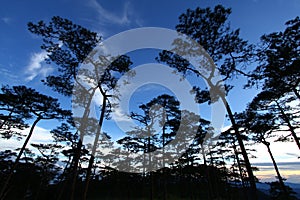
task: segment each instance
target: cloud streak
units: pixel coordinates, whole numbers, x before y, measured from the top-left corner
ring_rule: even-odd
[[[130,6],[129,2],[126,2],[123,7],[123,10],[121,15],[118,15],[105,9],[100,3],[95,0],[91,0],[90,2],[90,6],[94,8],[97,12],[99,15],[100,22],[101,21],[105,23],[112,23],[122,25],[127,25],[131,23],[129,19],[129,6]]]
[[[108,24],[119,25],[123,26],[136,25],[140,27],[142,26],[142,20],[138,17],[136,16],[136,12],[133,12],[134,8],[133,10],[132,4],[128,1],[125,2],[122,6],[122,7],[121,11],[117,13],[103,7],[103,5],[96,0],[90,0],[88,4],[89,7],[91,7],[97,12],[99,21],[101,25]]]
[[[14,80],[18,79],[18,76],[13,73],[13,72],[9,70],[4,68],[0,68],[0,73],[4,76],[12,80]]]
[[[49,143],[53,139],[50,133],[50,130],[37,126],[36,126],[33,134],[31,138],[30,139],[29,143],[26,148],[30,148],[32,143],[41,143],[45,144]],[[13,150],[17,148],[21,147],[25,140],[30,130],[30,128],[29,128],[19,131],[26,136],[24,137],[19,141],[15,139],[10,139],[8,140],[4,139],[0,139],[1,143],[1,147],[0,150],[8,149]]]
[[[9,17],[2,17],[1,20],[2,21],[6,24],[10,24],[12,21],[13,20]]]
[[[48,56],[47,57],[47,52],[43,51],[40,51],[42,52],[32,54],[30,61],[26,68],[26,70],[25,72],[27,76],[25,79],[27,81],[31,81],[36,77],[40,75],[44,77],[46,76],[53,71],[53,68],[51,66],[47,66],[43,65],[43,63]]]

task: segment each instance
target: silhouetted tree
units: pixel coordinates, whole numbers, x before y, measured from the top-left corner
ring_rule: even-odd
[[[285,187],[283,178],[282,177],[280,173],[276,162],[270,147],[270,143],[267,139],[273,137],[272,133],[278,130],[279,130],[279,125],[275,122],[278,120],[276,116],[272,113],[268,113],[260,114],[252,110],[248,110],[247,112],[239,114],[239,118],[244,121],[245,124],[245,128],[250,132],[248,133],[252,135],[252,141],[261,143],[265,145],[272,161],[275,170],[277,175],[278,180],[281,186],[281,190],[287,195],[286,187]]]
[[[88,120],[89,112],[94,94],[98,89],[102,97],[102,103],[99,122],[99,128],[95,133],[95,137],[88,169],[87,172],[87,179],[86,188],[84,193],[85,199],[87,193],[91,168],[93,164],[96,148],[104,118],[110,107],[108,99],[112,95],[108,92],[115,87],[118,79],[116,77],[123,74],[128,71],[131,63],[127,56],[122,56],[116,59],[108,66],[105,65],[109,58],[98,57],[99,61],[95,61],[88,56],[96,45],[102,38],[95,33],[79,25],[75,24],[69,20],[58,17],[53,17],[51,21],[47,24],[45,22],[41,21],[36,24],[29,22],[28,27],[31,32],[40,36],[43,38],[43,45],[40,47],[48,53],[49,61],[55,63],[58,67],[58,76],[51,75],[46,78],[45,84],[51,87],[56,91],[65,95],[70,96],[72,93],[73,86],[76,85],[77,92],[81,92],[80,97],[83,99],[75,99],[73,102],[79,104],[84,110],[80,129],[80,138],[77,145],[78,149],[75,155],[76,159],[74,173],[73,191],[71,195],[74,197],[74,189],[77,175],[76,174],[76,168],[78,164],[84,134],[86,127],[86,120]],[[78,75],[79,65],[84,61],[91,64],[94,68],[90,71],[80,75],[91,76],[97,83],[89,89],[79,81],[77,75]],[[99,75],[103,70],[103,66],[107,67],[101,77]]]
[[[71,115],[70,111],[61,109],[57,99],[41,94],[33,89],[22,86],[13,86],[12,88],[8,88],[2,92],[7,95],[10,95],[10,99],[22,99],[22,106],[31,118],[35,118],[32,124],[29,132],[17,156],[14,164],[2,188],[0,196],[2,200],[5,197],[7,188],[14,172],[14,170],[17,166],[33,133],[35,127],[40,120],[58,119],[62,119],[67,117]]]
[[[280,131],[286,130],[286,126],[287,127],[290,134],[278,139],[284,141],[283,137],[284,138],[293,137],[294,141],[300,150],[300,143],[299,139],[295,130],[299,127],[299,124],[297,123],[297,119],[299,119],[298,112],[300,111],[295,107],[294,107],[289,104],[295,100],[294,96],[281,97],[279,96],[281,95],[274,91],[269,90],[265,90],[258,94],[253,100],[249,106],[250,108],[251,109],[262,112],[270,112],[277,116],[280,120],[276,122],[280,125],[280,126],[282,130]]]
[[[229,129],[221,133],[219,140],[223,142],[228,145],[228,148],[232,150],[232,153],[226,157],[228,158],[226,159],[233,159],[234,161],[234,163],[232,165],[233,175],[234,181],[238,181],[237,180],[241,181],[243,188],[245,188],[245,175],[241,161],[240,157],[240,151],[238,150],[238,146],[234,132],[235,131],[231,129],[233,128],[229,128]],[[235,170],[237,166],[238,172],[236,175]],[[243,134],[242,136],[245,141],[246,139],[244,135]],[[229,179],[231,178],[230,176]]]
[[[128,132],[128,136],[129,135],[134,138],[139,138],[139,143],[135,143],[135,147],[138,147],[143,153],[143,157],[141,161],[143,169],[143,173],[150,170],[150,179],[151,184],[150,189],[150,198],[153,199],[153,195],[154,185],[153,178],[152,165],[157,165],[153,161],[155,162],[152,157],[151,152],[159,148],[162,148],[162,168],[164,169],[165,165],[165,147],[176,134],[176,130],[178,129],[179,125],[180,110],[179,109],[179,102],[173,97],[169,95],[164,94],[157,97],[145,104],[140,105],[139,107],[142,111],[142,114],[132,112],[129,116],[140,124],[133,130]],[[166,198],[166,191],[165,180],[163,176],[163,198]],[[162,129],[161,131],[157,132],[158,127]],[[148,163],[146,156],[148,153]],[[162,172],[164,177],[164,171],[163,172]],[[127,145],[129,143],[124,143]]]
[[[56,181],[58,177],[57,176],[60,172],[60,167],[58,161],[59,161],[59,157],[60,152],[64,146],[60,145],[56,143],[50,143],[49,141],[49,144],[30,144],[39,151],[40,155],[37,156],[34,161],[35,166],[38,168],[39,172],[41,175],[41,180],[38,188],[36,188],[36,193],[35,198],[38,199],[47,197],[45,195],[48,188],[49,190],[49,186],[51,182],[55,182]]]
[[[256,85],[257,87],[262,86],[264,93],[260,94],[261,98],[270,99],[269,103],[274,102],[270,107],[276,107],[281,117],[290,130],[291,134],[299,149],[300,147],[299,138],[294,130],[296,127],[292,123],[299,115],[297,114],[299,111],[289,105],[292,102],[297,105],[296,99],[300,99],[299,91],[300,75],[299,71],[300,57],[300,52],[299,48],[300,40],[299,34],[300,26],[300,19],[298,15],[295,19],[290,20],[285,23],[286,27],[285,31],[280,31],[264,35],[261,38],[261,47],[257,49],[257,57],[259,64],[252,72],[251,79],[249,79],[247,87]],[[282,140],[287,139],[284,136]]]
[[[86,58],[87,56],[102,38],[97,34],[79,25],[75,24],[68,19],[64,19],[56,15],[47,25],[43,20],[35,24],[31,22],[28,23],[28,27],[29,31],[42,37],[43,41],[41,48],[47,52],[49,57],[48,62],[54,62],[58,67],[58,75],[49,75],[43,82],[54,90],[64,95],[69,96],[72,94],[72,89],[77,77],[79,66]],[[77,146],[74,163],[74,181],[73,185],[74,185],[70,195],[74,197],[75,184],[77,177],[77,169],[82,146],[83,134],[81,134]],[[82,118],[86,119],[88,114],[87,110]],[[90,107],[91,99],[87,104],[88,109]]]
[[[300,97],[299,91],[300,75],[299,69],[300,61],[300,51],[299,47],[300,41],[300,19],[298,15],[295,19],[290,20],[285,23],[286,27],[284,31],[273,32],[273,33],[263,35],[261,38],[261,46],[257,50],[258,60],[259,64],[252,73],[251,79],[249,79],[248,86],[258,85],[257,86],[262,85],[262,90],[271,90],[277,93],[281,97],[287,95],[295,95],[299,101]]]
[[[14,90],[15,94],[12,92],[8,86],[3,86],[1,87],[0,102],[0,133],[2,138],[8,139],[12,137],[16,137],[21,140],[22,134],[19,132],[22,130],[29,127],[25,120],[31,118],[31,116],[28,109],[24,108],[24,102],[25,98],[16,99],[18,98],[16,97],[25,97],[22,89],[18,90],[18,88],[16,88],[15,92]]]
[[[87,56],[97,44],[101,39],[101,37],[97,35],[97,33],[91,31],[79,25],[74,24],[73,22],[67,19],[62,18],[56,15],[47,25],[44,21],[40,21],[35,24],[31,22],[28,23],[28,27],[29,31],[33,33],[42,37],[43,41],[41,48],[47,52],[49,57],[48,61],[57,64],[59,75],[49,75],[43,82],[58,92],[68,96],[72,95],[72,88],[74,84],[78,70],[79,65],[85,60]]]
[[[268,183],[270,185],[270,189],[269,191],[272,199],[277,200],[294,200],[299,199],[294,195],[296,194],[291,187],[287,186],[285,186],[287,193],[287,194],[282,191],[283,190],[278,188],[281,188],[281,184],[277,181],[274,182]]]
[[[201,96],[202,102],[206,98],[208,101],[210,96],[212,103],[220,98],[224,105],[238,141],[245,163],[252,190],[256,191],[255,179],[243,141],[235,121],[233,113],[229,104],[225,97],[225,92],[228,92],[231,87],[227,85],[222,85],[221,80],[215,83],[212,78],[215,77],[216,71],[214,68],[213,62],[217,63],[218,67],[217,68],[223,77],[222,81],[227,81],[239,74],[247,75],[242,68],[252,59],[253,46],[248,44],[245,40],[241,39],[239,35],[239,29],[232,30],[228,21],[228,17],[231,13],[231,9],[227,9],[220,5],[217,5],[213,10],[209,8],[204,9],[198,8],[194,10],[188,9],[186,13],[182,14],[179,18],[179,23],[176,27],[176,30],[189,36],[199,44],[206,50],[212,61],[205,61],[204,65],[205,73],[192,66],[185,60],[179,56],[167,51],[161,52],[158,60],[165,63],[181,72],[184,76],[190,73],[194,74],[195,76],[203,78],[209,87],[209,91],[195,87],[196,96]],[[177,42],[175,40],[175,49],[185,55],[187,54],[191,56],[198,53],[189,49],[189,44]],[[255,192],[253,192],[253,194],[255,199]],[[193,44],[190,44],[192,49]]]

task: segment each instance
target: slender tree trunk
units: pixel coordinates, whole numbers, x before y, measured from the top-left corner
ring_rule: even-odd
[[[163,171],[162,169],[163,175],[163,200],[166,200],[167,199],[166,194],[167,193],[166,188],[166,182],[165,165],[165,133],[166,129],[165,125],[166,119],[165,121],[166,115],[164,110],[163,115],[163,124],[162,141],[162,146],[163,144],[162,149],[163,156],[162,154],[163,159]],[[163,107],[167,106],[166,105],[166,101],[164,98],[164,103]]]
[[[60,188],[59,193],[57,196],[57,200],[60,200],[61,199],[63,194],[65,190],[68,179],[70,179],[70,177],[66,178],[63,183],[62,180],[63,182],[63,177],[66,176],[66,177],[71,175],[69,173],[67,176],[66,171],[69,166],[72,166],[73,160],[73,158],[71,163],[70,164],[71,158],[72,157],[69,157],[65,167],[64,168],[63,172],[59,181],[59,183],[62,183],[62,187]]]
[[[207,161],[206,159],[204,147],[203,142],[201,144],[201,151],[204,162],[204,165],[207,179],[208,183],[208,199],[212,199],[212,192],[213,194],[211,179],[210,173],[209,169],[207,165]]]
[[[223,171],[225,175],[226,184],[226,188],[228,183],[228,178],[226,170],[227,168],[226,169],[226,164],[224,155],[222,151],[222,149],[220,149],[222,159],[223,163],[222,165],[224,166],[222,167],[224,171]]]
[[[205,154],[204,147],[203,143],[201,143],[201,151],[204,162],[204,166],[207,166],[207,163]]]
[[[295,142],[297,145],[300,151],[300,146],[299,137],[298,139],[297,135],[295,131],[295,128],[293,126],[290,122],[290,120],[286,114],[283,109],[278,102],[279,101],[275,101],[276,104],[278,108],[279,109],[283,119],[287,124],[288,127],[290,131],[293,138],[294,138]]]
[[[95,155],[99,139],[103,123],[106,110],[107,97],[104,93],[103,95],[103,104],[101,109],[101,113],[98,126],[97,125],[97,130],[93,145],[92,150],[91,156],[89,160],[89,164],[87,169],[86,180],[85,187],[83,195],[83,199],[85,200],[87,196],[89,185],[89,184],[91,177],[91,173],[95,157]]]
[[[243,173],[241,164],[237,149],[235,144],[235,140],[233,143],[233,147],[235,156],[237,163],[240,177],[242,185],[244,198],[246,200],[248,200],[247,188],[246,188],[243,176]]]
[[[146,140],[143,140],[143,161],[142,165],[143,165],[142,182],[142,194],[143,196],[146,195],[145,192],[147,193],[147,189],[145,191],[144,188],[147,188],[146,174],[146,157],[147,147]]]
[[[234,118],[234,116],[225,96],[225,92],[220,90],[220,89],[217,84],[215,85],[212,81],[211,79],[213,76],[207,78],[200,73],[198,73],[192,70],[194,72],[200,76],[201,77],[205,79],[211,90],[214,90],[214,93],[217,93],[221,99],[229,117],[231,123],[237,139],[239,145],[241,149],[241,152],[243,156],[245,163],[248,176],[250,184],[251,190],[252,199],[257,199],[257,191],[255,179],[249,159],[241,136],[239,132],[238,127]],[[213,75],[215,71],[213,71],[209,74]]]
[[[37,117],[33,123],[30,129],[29,133],[24,142],[22,147],[19,152],[14,164],[9,174],[2,187],[0,197],[1,200],[4,200],[6,195],[7,195],[7,190],[10,182],[12,178],[14,172],[17,167],[18,164],[21,158],[22,154],[23,154],[28,143],[33,133],[34,129],[36,125],[42,118],[43,117]]]
[[[150,139],[151,141],[150,136],[150,131],[149,129],[148,145],[148,152],[149,166],[150,182],[151,186],[150,184],[150,200],[153,200],[154,196],[153,195],[154,192],[153,173],[151,169],[152,167],[151,154],[150,150],[151,152],[150,146],[151,144]]]
[[[89,116],[90,110],[90,106],[94,95],[97,88],[93,88],[92,92],[90,94],[88,91],[84,91],[89,94],[88,102],[87,103],[85,107],[84,113],[82,117],[83,121],[82,119],[79,130],[80,132],[80,138],[77,144],[77,148],[74,157],[73,178],[71,186],[71,192],[70,199],[73,200],[75,197],[76,186],[78,171],[78,167],[81,155],[81,150],[83,146],[84,131],[86,131],[86,125]],[[83,85],[82,87],[84,88]]]
[[[89,163],[87,171],[86,178],[85,187],[83,195],[83,200],[85,200],[87,197],[89,185],[91,178],[91,174],[93,173],[91,173],[95,157],[93,154],[92,154],[89,160]]]
[[[226,99],[225,100],[225,96],[220,95],[220,97],[222,100],[223,104],[224,104],[228,114],[230,120],[234,131],[239,145],[241,149],[241,152],[243,156],[245,163],[252,191],[253,199],[257,199],[257,195],[256,192],[257,192],[256,188],[256,184],[254,176],[252,169],[247,153],[241,136],[239,132],[238,127],[235,121],[233,114],[229,105]]]
[[[296,88],[293,88],[293,91],[296,96],[298,99],[299,101],[300,99],[300,95]]]
[[[74,157],[74,162],[72,178],[71,191],[70,199],[73,200],[75,197],[76,186],[77,180],[78,170],[78,166],[81,155],[81,151],[83,144],[82,146],[82,141],[83,140],[79,139]]]
[[[237,149],[235,144],[233,142],[233,148],[234,152],[238,167],[241,181],[242,183],[242,187],[245,188],[246,188],[245,185],[243,176],[241,164],[238,154]]]
[[[208,146],[208,148],[210,159],[210,163],[208,169],[209,185],[211,191],[211,195],[213,196],[211,196],[214,200],[214,198],[218,198],[219,193],[216,187],[217,182],[216,181],[216,176],[211,175],[214,173],[212,173],[214,169],[215,165],[214,167],[214,161],[211,150],[210,146]]]
[[[266,142],[263,142],[263,143],[267,148],[268,152],[270,156],[275,170],[279,181],[281,187],[283,192],[284,192],[285,196],[286,195],[288,194],[282,178],[280,173],[276,162],[271,151],[270,147],[270,143]]]

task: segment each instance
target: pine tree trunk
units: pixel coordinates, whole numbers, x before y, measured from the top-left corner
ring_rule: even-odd
[[[264,143],[266,147],[267,147],[269,155],[270,155],[273,165],[277,175],[279,182],[283,192],[286,194],[284,195],[287,195],[287,191],[283,181],[283,179],[280,174],[277,164],[274,158],[270,148],[270,144],[266,142],[263,142],[263,145]]]
[[[245,163],[251,188],[252,192],[251,191],[252,196],[253,194],[252,199],[257,199],[257,195],[256,192],[257,192],[255,179],[254,176],[251,166],[246,150],[241,136],[239,132],[238,127],[235,121],[233,114],[229,105],[226,99],[225,100],[225,96],[220,95],[220,99],[221,98],[226,109],[230,120],[234,131],[239,145],[241,149],[241,152],[243,156]]]
[[[235,144],[233,146],[234,150],[235,158],[237,162],[239,173],[242,185],[243,196],[245,200],[248,200],[247,188],[246,187],[243,176],[242,168],[240,160],[238,154]]]
[[[97,125],[97,130],[93,145],[92,150],[91,156],[90,158],[88,167],[86,176],[86,180],[85,187],[83,195],[83,200],[85,200],[87,196],[89,185],[89,184],[91,177],[91,173],[94,162],[95,156],[96,151],[100,135],[103,123],[106,110],[107,97],[104,93],[103,96],[103,102],[101,110],[101,113],[98,126]]]
[[[83,200],[85,200],[87,197],[88,190],[91,177],[91,173],[92,175],[91,171],[94,161],[95,158],[93,154],[92,154],[89,160],[89,163],[87,171],[86,178],[85,187],[83,195]]]
[[[30,129],[29,133],[24,142],[22,147],[19,152],[14,164],[11,170],[10,169],[10,173],[4,183],[1,190],[0,199],[3,200],[4,200],[6,195],[7,195],[7,190],[10,182],[12,178],[14,172],[21,158],[22,154],[23,154],[28,143],[33,133],[35,127],[38,122],[42,119],[41,117],[37,117],[33,123]]]
[[[71,158],[70,156],[65,166],[60,179],[58,184],[62,183],[64,175],[65,176],[70,176],[70,174],[67,175],[66,172],[68,167],[71,166],[72,166],[72,164],[74,160],[72,158],[72,162],[70,164]],[[65,190],[68,179],[69,179],[71,178],[66,178],[63,183],[61,189],[60,187],[59,194],[57,196],[57,200],[60,200],[61,199],[63,194]]]
[[[84,91],[89,95],[88,101],[86,104],[83,116],[82,117],[82,121],[79,130],[81,131],[80,134],[80,138],[77,144],[76,153],[75,151],[74,160],[73,175],[73,179],[71,185],[71,191],[70,200],[74,200],[75,196],[76,186],[78,171],[78,165],[80,160],[81,154],[81,150],[83,145],[83,141],[84,131],[86,131],[86,125],[89,116],[90,108],[92,100],[97,88],[93,88],[92,92],[90,94],[88,91]],[[83,85],[82,87],[84,88]]]
[[[295,87],[294,89],[293,87],[293,91],[296,96],[297,96],[298,100],[300,100],[300,95]]]
[[[296,133],[295,130],[295,129],[290,122],[290,120],[286,114],[283,109],[278,102],[279,101],[275,101],[276,104],[278,108],[279,109],[283,119],[287,124],[288,127],[294,140],[297,145],[300,151],[300,145],[299,138],[298,138]]]
[[[165,137],[166,133],[165,135],[166,130],[164,129],[166,129],[165,125],[166,119],[165,121],[166,115],[164,111],[163,114],[163,118],[162,116],[163,121],[163,125],[162,140],[162,150],[163,166],[162,170],[163,176],[163,200],[166,200],[167,199],[166,194],[167,194],[166,187],[166,182],[165,165]],[[164,102],[163,107],[167,106],[166,105],[166,101],[164,98]]]
[[[203,143],[201,143],[201,151],[204,163],[204,166],[207,166],[207,163],[205,154],[204,147]]]
[[[206,159],[204,147],[203,143],[201,143],[201,149],[202,155],[204,162],[205,171],[208,183],[208,199],[212,199],[212,197],[213,195],[212,196],[213,191],[212,187],[212,183],[209,169],[207,165],[207,161]]]
[[[75,197],[76,186],[77,180],[78,170],[78,166],[81,155],[81,151],[83,144],[82,146],[82,141],[83,140],[79,139],[74,157],[74,162],[72,178],[71,190],[70,193],[71,191],[70,199],[73,200]]]
[[[245,185],[243,176],[241,164],[238,154],[236,147],[236,146],[233,142],[233,147],[235,156],[238,166],[240,177],[242,183],[242,187],[245,188]]]

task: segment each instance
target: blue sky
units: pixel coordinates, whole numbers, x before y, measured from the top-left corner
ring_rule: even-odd
[[[0,11],[0,84],[19,85],[26,85],[37,89],[42,92],[53,95],[55,94],[40,82],[44,77],[54,71],[54,66],[43,63],[46,54],[40,50],[41,39],[33,35],[27,30],[27,23],[42,20],[49,21],[51,17],[56,15],[67,18],[100,34],[105,39],[122,31],[134,28],[143,27],[161,27],[174,29],[178,21],[178,16],[189,8],[193,9],[197,7],[213,7],[214,5],[221,4],[232,9],[230,20],[232,27],[241,29],[241,36],[245,39],[255,43],[259,41],[259,37],[263,34],[285,29],[284,28],[284,23],[300,14],[300,0],[250,0],[246,1],[232,0],[225,0],[221,1],[209,0],[170,1],[156,0],[126,0],[122,1],[118,0],[107,1],[101,0],[61,0],[47,1],[33,0],[23,1],[12,0],[1,2]],[[231,105],[234,111],[241,111],[254,95],[253,91],[242,90],[243,79],[238,79],[233,82],[235,86],[228,98]],[[283,152],[278,158],[283,161],[297,161],[295,156],[288,157],[287,152]],[[46,128],[45,123],[40,123],[39,126]],[[257,162],[263,161],[266,155],[264,155]],[[293,148],[290,152],[296,152]]]
[[[48,21],[53,16],[58,15],[67,18],[92,30],[100,33],[104,39],[122,31],[133,28],[150,26],[174,29],[178,21],[178,16],[188,8],[213,6],[220,3],[233,9],[230,19],[232,27],[241,29],[241,34],[243,38],[252,42],[257,42],[262,34],[284,29],[284,22],[299,15],[300,5],[300,0],[292,0],[286,1],[282,0],[266,1],[268,0],[236,1],[232,0],[214,1],[203,0],[199,1],[145,1],[147,0],[137,1],[130,0],[120,1],[116,0],[112,1],[81,0],[43,1],[34,0],[24,1],[18,1],[14,0],[1,2],[0,13],[0,73],[4,75],[0,79],[0,83],[9,84],[24,84],[34,87],[42,87],[41,89],[48,91],[48,89],[40,84],[40,80],[46,75],[53,71],[53,66],[49,66],[42,62],[44,56],[40,49],[41,40],[30,33],[27,29],[27,23],[31,21],[36,22],[40,20]],[[230,101],[235,101],[233,97],[240,93],[240,88],[236,85],[236,89],[232,91],[232,96],[228,97]],[[235,109],[240,110],[244,105],[234,104]],[[251,94],[247,92],[243,94],[244,98],[251,98]]]

